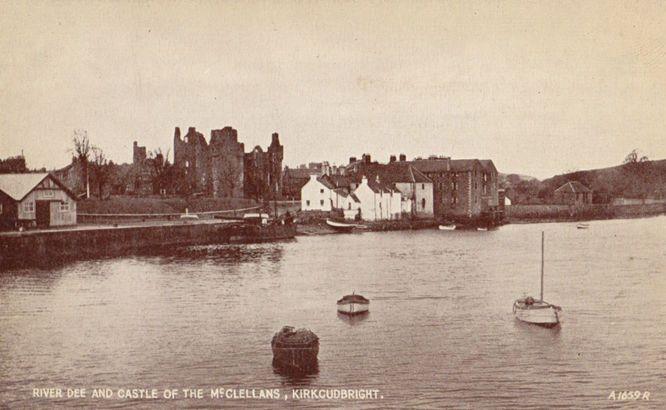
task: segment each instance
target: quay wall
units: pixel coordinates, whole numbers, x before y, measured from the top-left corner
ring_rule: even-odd
[[[57,264],[68,260],[89,259],[133,253],[148,250],[157,250],[171,247],[231,243],[248,243],[291,238],[295,232],[294,228],[284,225],[263,227],[248,224],[223,222],[199,223],[182,222],[162,225],[103,227],[17,233],[0,236],[0,268],[16,266]]]

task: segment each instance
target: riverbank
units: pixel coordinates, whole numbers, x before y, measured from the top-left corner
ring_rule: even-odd
[[[598,204],[579,207],[572,207],[564,205],[513,205],[506,208],[504,222],[517,224],[524,223],[574,222],[597,220],[642,218],[656,216],[666,214],[666,204],[662,203],[652,203],[650,204],[616,205],[606,204]]]
[[[387,221],[363,222],[364,228],[355,229],[354,232],[379,231],[411,230],[424,229],[431,229],[437,227],[438,223],[432,219],[425,219],[421,220],[397,220]],[[297,223],[297,235],[303,236],[322,235],[326,235],[340,233],[327,225],[325,220],[310,220],[306,222]]]

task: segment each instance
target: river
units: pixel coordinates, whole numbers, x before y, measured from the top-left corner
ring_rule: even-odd
[[[641,408],[663,408],[666,398],[666,216],[645,219],[592,221],[588,230],[578,230],[573,223],[510,225],[486,232],[424,230],[300,237],[290,242],[250,245],[214,246],[179,249],[168,255],[150,255],[78,262],[50,269],[0,272],[0,404],[17,407],[65,405],[87,407],[217,406],[242,407],[268,406],[394,408],[417,407],[620,407],[628,404],[607,399],[613,392],[632,391],[649,392],[650,401],[640,401]],[[286,324],[312,329],[320,338],[319,372],[295,379],[272,368],[270,338]],[[563,307],[561,328],[547,329],[518,323],[512,316],[512,300],[527,294],[539,296],[540,232],[545,231],[545,300]],[[329,389],[378,389],[381,399],[338,401],[285,398],[296,388]],[[371,299],[369,315],[351,321],[336,314],[335,300],[353,291]],[[214,389],[280,389],[281,400],[211,399],[209,390]],[[92,388],[159,390],[158,399],[90,398]],[[87,398],[33,398],[33,388],[86,388]],[[164,399],[161,392],[175,388],[203,388],[203,399]]]

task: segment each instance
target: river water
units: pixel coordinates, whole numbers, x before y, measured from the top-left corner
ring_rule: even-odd
[[[396,408],[413,407],[620,407],[628,404],[607,399],[612,392],[631,391],[650,392],[650,401],[639,401],[640,408],[663,408],[666,401],[666,216],[648,219],[593,221],[589,230],[577,230],[572,223],[508,225],[489,233],[427,230],[300,237],[293,242],[180,249],[169,255],[154,255],[79,262],[47,270],[8,271],[0,274],[0,404],[17,407],[66,405],[88,407],[214,406],[243,407],[267,406]],[[312,329],[320,338],[319,372],[303,377],[286,376],[271,366],[270,338],[286,324]],[[526,293],[539,296],[540,232],[546,235],[544,300],[562,306],[562,327],[548,330],[519,323],[512,316],[512,301]],[[379,399],[343,401],[283,398],[296,389],[379,389]],[[335,301],[352,290],[371,299],[369,315],[351,321],[336,314]],[[280,400],[211,399],[210,389],[280,389]],[[92,388],[127,389],[158,389],[158,399],[90,398]],[[86,388],[88,398],[34,398],[33,388]],[[203,399],[163,399],[164,389],[202,388]]]

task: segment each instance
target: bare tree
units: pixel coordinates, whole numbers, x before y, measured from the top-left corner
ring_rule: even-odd
[[[74,131],[72,140],[75,147],[71,150],[74,155],[74,159],[81,165],[85,182],[86,198],[90,197],[89,165],[89,160],[93,147],[90,143],[87,132],[86,130],[79,129]]]
[[[111,172],[111,165],[108,161],[101,149],[94,147],[93,146],[91,150],[92,154],[92,162],[89,163],[91,169],[97,186],[99,199],[101,199],[103,195],[103,191],[104,185],[108,182]]]
[[[646,156],[640,156],[639,158],[638,150],[634,149],[626,156],[623,163],[626,164],[630,164],[649,161],[648,157]]]

